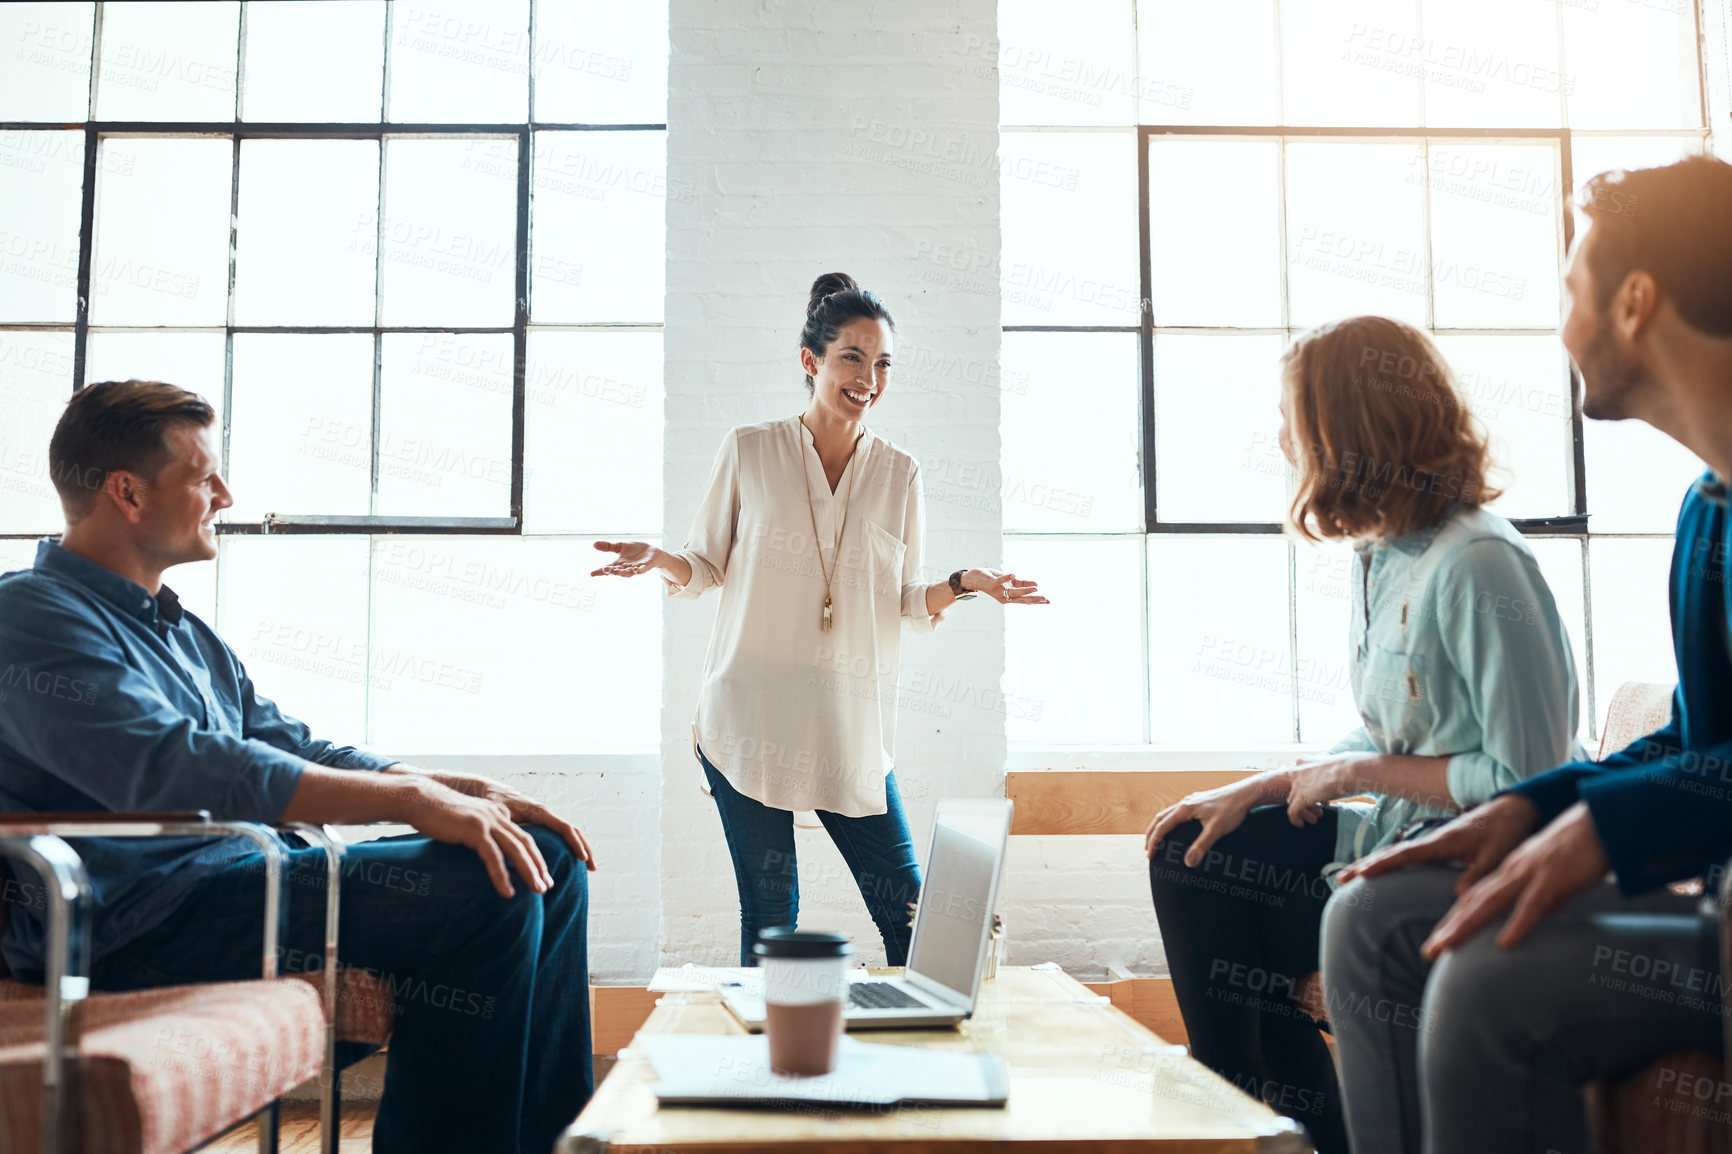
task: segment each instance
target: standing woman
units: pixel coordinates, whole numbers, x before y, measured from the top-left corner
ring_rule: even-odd
[[[1577,691],[1569,645],[1552,596],[1526,543],[1508,521],[1479,507],[1499,494],[1486,488],[1487,445],[1439,352],[1425,334],[1396,320],[1360,316],[1304,333],[1283,356],[1280,446],[1298,474],[1288,525],[1299,537],[1353,542],[1350,683],[1364,724],[1320,757],[1185,798],[1156,815],[1146,834],[1153,897],[1174,985],[1194,1056],[1307,1128],[1322,1154],[1345,1154],[1348,1148],[1334,1066],[1314,1015],[1376,1013],[1394,1029],[1419,1029],[1420,1007],[1318,1006],[1319,932],[1333,868],[1392,842],[1409,823],[1470,808],[1518,782],[1570,759],[1577,725]],[[1364,794],[1371,803],[1323,804]]]
[[[644,543],[596,542],[619,558],[593,575],[633,576],[658,568],[674,596],[695,598],[715,585],[723,588],[694,726],[694,749],[716,802],[735,869],[741,908],[741,964],[752,965],[758,930],[796,923],[799,899],[792,815],[814,809],[852,871],[893,966],[906,964],[910,933],[906,907],[919,893],[919,872],[893,772],[901,628],[930,631],[955,601],[982,592],[1005,604],[1045,604],[1035,583],[993,570],[968,569],[930,586],[919,581],[923,539],[922,483],[914,458],[868,430],[862,421],[889,386],[895,324],[882,301],[842,273],[821,275],[812,287],[799,355],[811,401],[801,415],[731,430],[722,446],[686,548],[670,553]]]

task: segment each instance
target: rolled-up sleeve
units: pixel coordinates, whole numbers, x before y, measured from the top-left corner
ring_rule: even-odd
[[[9,599],[5,621],[0,622],[0,665],[28,682],[0,692],[0,739],[28,761],[110,811],[210,810],[218,818],[271,822],[279,819],[299,783],[305,760],[264,740],[208,729],[169,702],[150,678],[126,662],[118,644],[100,624],[52,598],[22,594]]]
[[[1487,539],[1470,543],[1439,573],[1435,583],[1440,630],[1446,654],[1465,683],[1481,735],[1481,748],[1455,753],[1447,765],[1447,783],[1453,800],[1464,809],[1483,803],[1500,792],[1571,759],[1577,723],[1576,686],[1568,639],[1550,592],[1534,560],[1506,541]]]
[[[912,632],[932,632],[945,617],[944,610],[932,615],[927,608],[927,583],[922,580],[921,568],[924,540],[924,506],[923,483],[917,466],[911,471],[902,530],[904,550],[901,592],[901,615]]]
[[[723,583],[736,534],[740,507],[739,435],[737,430],[729,433],[717,454],[704,500],[698,511],[684,547],[671,553],[687,561],[691,569],[691,578],[684,586],[677,584],[663,571],[669,594],[674,597],[697,598],[709,589]]]

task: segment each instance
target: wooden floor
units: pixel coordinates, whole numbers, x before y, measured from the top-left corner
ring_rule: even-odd
[[[279,1154],[319,1154],[318,1106],[317,1102],[287,1102],[282,1105]],[[376,1104],[372,1102],[345,1103],[342,1113],[340,1151],[344,1154],[369,1154],[372,1146],[372,1133]],[[257,1154],[256,1124],[248,1122],[199,1149],[206,1154]]]

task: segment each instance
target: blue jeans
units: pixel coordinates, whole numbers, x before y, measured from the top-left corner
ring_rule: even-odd
[[[554,834],[530,828],[556,883],[539,896],[514,875],[515,897],[500,898],[473,850],[418,837],[385,839],[350,847],[342,882],[339,951],[341,964],[371,969],[394,989],[396,1018],[372,1146],[377,1153],[547,1154],[593,1092],[586,947],[587,879],[585,867]],[[94,965],[96,987],[113,990],[259,977],[263,890],[262,859],[254,853],[207,877],[165,922]],[[300,848],[288,854],[288,924],[279,967],[283,973],[314,971],[323,966],[325,865],[323,850]]]
[[[741,911],[741,965],[757,965],[752,949],[760,929],[797,924],[799,891],[792,811],[772,808],[740,794],[699,751],[699,755],[719,812],[736,875]],[[855,818],[818,810],[818,816],[849,867],[882,938],[889,966],[905,966],[911,937],[908,904],[918,899],[921,881],[912,841],[893,773],[885,778],[886,813]]]

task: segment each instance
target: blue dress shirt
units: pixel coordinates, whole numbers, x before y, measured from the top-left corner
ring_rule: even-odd
[[[395,761],[314,738],[307,727],[258,694],[236,653],[165,586],[155,597],[137,584],[46,539],[40,543],[34,568],[0,576],[0,812],[209,810],[217,819],[279,821],[307,762],[339,768],[379,771]],[[249,850],[248,844],[234,839],[81,839],[76,846],[90,876],[96,900],[93,961],[163,922],[201,878]],[[13,971],[26,976],[42,972],[43,908],[22,883],[14,889],[11,920],[0,950]]]

